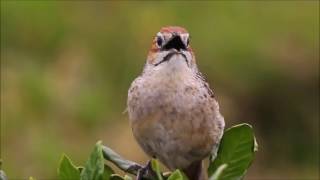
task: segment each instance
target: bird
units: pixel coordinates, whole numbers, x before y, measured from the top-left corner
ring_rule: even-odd
[[[203,75],[198,69],[194,53],[190,45],[190,37],[188,32],[185,28],[178,26],[167,26],[161,28],[159,32],[154,36],[142,73],[132,82],[128,91],[127,106],[129,120],[133,135],[140,146],[144,151],[149,156],[157,159],[170,170],[181,169],[190,180],[198,180],[207,179],[203,164],[203,160],[212,154],[217,152],[218,147],[224,131],[225,124],[224,119],[219,110],[219,105],[213,92]]]

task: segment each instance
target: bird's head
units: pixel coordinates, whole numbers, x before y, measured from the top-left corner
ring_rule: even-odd
[[[179,68],[185,68],[196,69],[195,57],[190,46],[190,38],[189,34],[186,29],[176,26],[169,26],[161,28],[152,41],[152,45],[147,58],[146,67],[153,69],[158,69],[174,67]]]

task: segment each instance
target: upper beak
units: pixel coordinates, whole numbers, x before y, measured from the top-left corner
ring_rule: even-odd
[[[179,51],[182,49],[182,50],[186,50],[187,49],[186,46],[179,35],[173,34],[172,38],[169,40],[167,42],[162,48],[164,50],[175,49]]]

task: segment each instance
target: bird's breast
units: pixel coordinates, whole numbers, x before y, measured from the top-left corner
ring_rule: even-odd
[[[149,155],[159,157],[163,162],[167,162],[174,157],[177,164],[166,164],[170,167],[181,167],[188,164],[187,159],[195,160],[200,159],[207,155],[211,150],[214,143],[218,141],[219,134],[222,130],[216,131],[218,127],[216,119],[220,117],[215,100],[210,97],[203,85],[188,75],[184,75],[182,79],[181,76],[173,77],[157,77],[151,76],[145,77],[141,77],[135,81],[129,91],[128,102],[128,107],[129,117],[134,135],[142,147]]]

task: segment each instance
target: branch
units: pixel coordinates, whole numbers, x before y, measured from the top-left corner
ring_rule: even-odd
[[[118,154],[108,147],[106,146],[102,146],[103,155],[105,159],[115,164],[117,167],[126,172],[135,175],[137,175],[138,171],[143,168],[142,166],[134,162],[127,160],[124,159]]]

